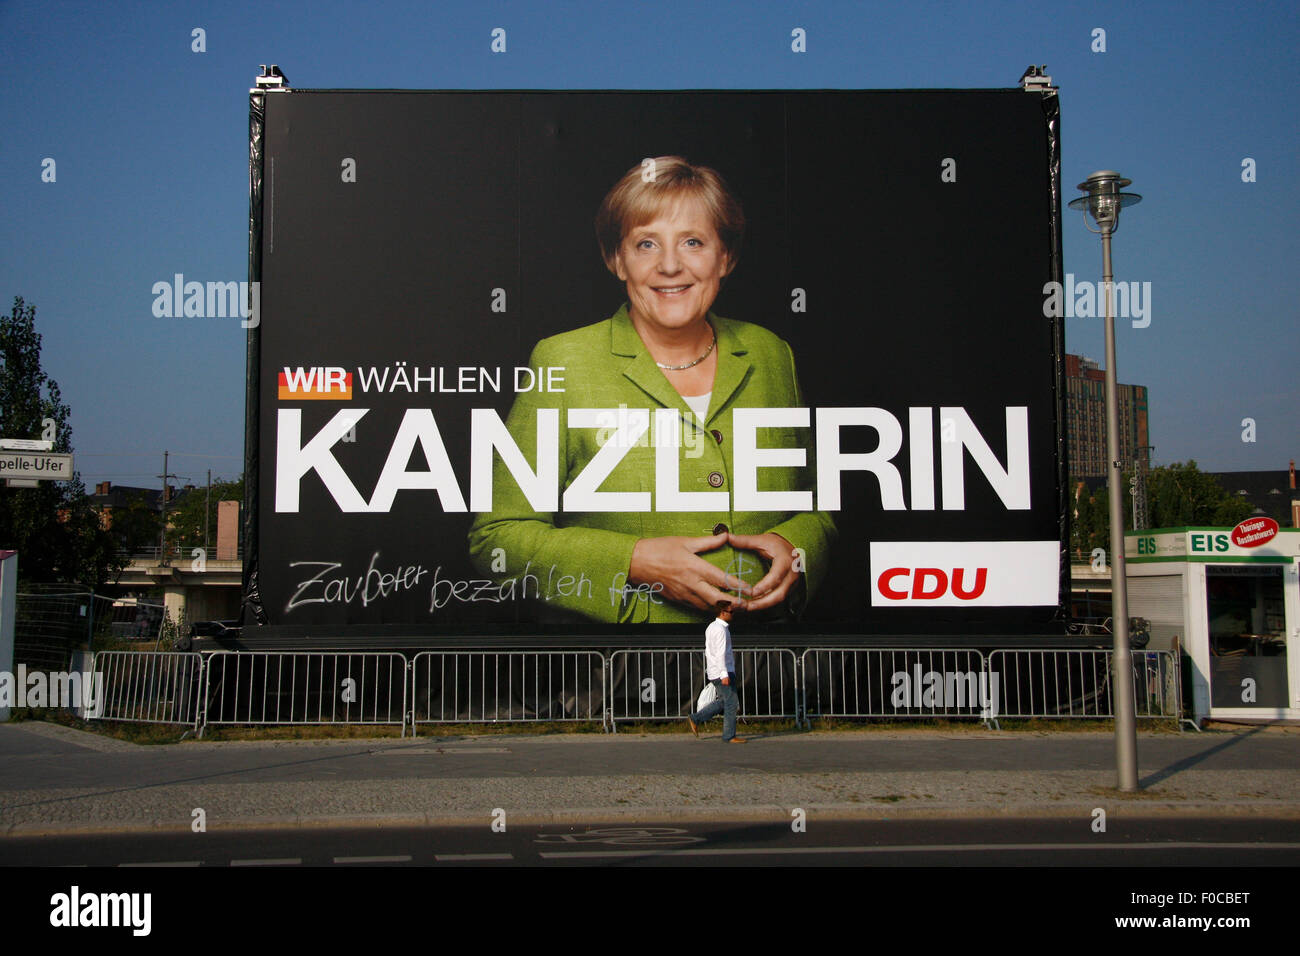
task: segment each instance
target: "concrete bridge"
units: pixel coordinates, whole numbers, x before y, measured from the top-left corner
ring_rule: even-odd
[[[127,589],[161,588],[166,609],[171,621],[180,621],[182,611],[189,622],[212,620],[230,620],[238,617],[242,583],[242,557],[216,559],[216,549],[194,549],[187,551],[171,551],[164,556],[156,549],[134,553],[117,582],[119,587]]]

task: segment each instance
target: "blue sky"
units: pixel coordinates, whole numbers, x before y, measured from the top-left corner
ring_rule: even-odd
[[[1027,64],[1044,64],[1061,90],[1065,198],[1095,168],[1118,168],[1146,198],[1123,218],[1115,243],[1116,280],[1151,283],[1151,323],[1145,329],[1119,323],[1119,379],[1149,386],[1156,462],[1195,459],[1210,470],[1283,469],[1300,451],[1296,364],[1299,189],[1296,62],[1300,21],[1295,3],[1071,3],[657,2],[450,2],[0,3],[0,89],[4,89],[0,200],[8,227],[0,238],[0,291],[6,311],[15,294],[36,305],[46,367],[70,403],[78,468],[85,481],[156,486],[165,448],[181,481],[236,475],[242,468],[244,334],[237,320],[154,318],[152,285],[179,272],[201,281],[247,279],[247,92],[261,63],[278,63],[299,88],[998,88],[1014,86]],[[1100,274],[1100,244],[1074,214],[1064,224],[1065,272],[1093,282]],[[1102,322],[1078,317],[1067,322],[1067,350],[1103,358]],[[807,33],[807,53],[791,54],[790,31],[799,26]],[[488,49],[494,27],[508,31],[504,56]],[[56,160],[56,182],[41,182],[42,160]],[[191,30],[206,33],[206,53],[191,52]],[[1242,182],[1242,160],[1255,160],[1257,181]],[[1105,30],[1106,52],[1091,51],[1096,28]],[[1255,420],[1255,442],[1241,440],[1246,417]]]

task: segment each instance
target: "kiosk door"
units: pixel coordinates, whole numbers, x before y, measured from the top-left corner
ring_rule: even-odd
[[[1282,566],[1209,565],[1206,569],[1206,589],[1211,668],[1210,677],[1212,706],[1218,708],[1284,708],[1289,707]]]

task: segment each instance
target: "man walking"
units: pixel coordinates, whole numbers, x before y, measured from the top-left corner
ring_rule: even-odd
[[[688,722],[695,737],[699,736],[698,725],[713,718],[720,712],[724,713],[723,742],[744,744],[748,741],[744,738],[735,736],[738,703],[735,688],[736,681],[730,627],[733,612],[730,602],[718,602],[718,617],[707,627],[705,646],[706,676],[713,684],[717,692],[715,699],[701,710],[690,714]]]

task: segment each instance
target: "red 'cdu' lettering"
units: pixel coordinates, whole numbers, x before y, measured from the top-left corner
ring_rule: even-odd
[[[924,600],[941,598],[947,591],[948,580],[947,576],[942,570],[935,568],[917,568],[913,577],[913,585],[911,595],[914,600]],[[927,578],[932,578],[935,582],[932,590],[927,590],[925,584]]]
[[[921,568],[913,569],[896,567],[882,571],[877,582],[879,593],[891,600],[931,600],[942,598],[949,593],[951,583],[951,593],[960,600],[975,600],[984,593],[987,583],[988,567],[974,568],[974,583],[970,590],[965,589],[966,577],[970,569],[954,568],[951,577],[940,568]],[[897,578],[907,578],[912,577],[910,595],[908,590],[901,590],[893,586]]]
[[[972,591],[964,591],[962,587],[964,574],[966,570],[961,568],[954,569],[951,583],[953,594],[960,599],[967,600],[974,600],[983,594],[987,583],[987,567],[976,568],[975,575],[975,583]]]
[[[892,568],[882,572],[878,580],[878,590],[886,597],[893,600],[903,600],[907,598],[907,592],[893,589],[890,585],[895,577],[909,574],[908,568]]]

